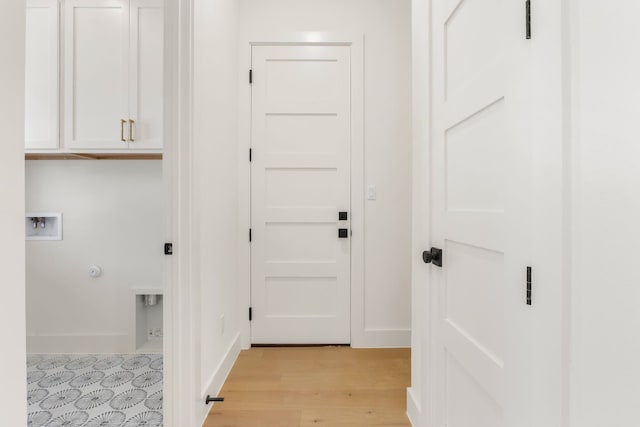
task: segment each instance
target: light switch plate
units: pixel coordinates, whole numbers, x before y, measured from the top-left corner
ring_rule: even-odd
[[[376,200],[377,196],[377,190],[376,185],[369,185],[367,188],[367,199],[370,200]]]

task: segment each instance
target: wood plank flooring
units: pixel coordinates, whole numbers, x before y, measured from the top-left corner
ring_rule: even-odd
[[[252,348],[241,353],[219,395],[225,397],[225,402],[214,404],[203,427],[299,427],[316,426],[339,427],[374,426],[410,426],[406,413],[406,389],[410,383],[410,349],[353,349],[346,347],[304,347],[300,348]]]

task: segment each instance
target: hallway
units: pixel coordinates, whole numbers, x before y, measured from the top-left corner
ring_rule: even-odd
[[[220,393],[225,401],[214,405],[203,427],[246,427],[351,426],[410,426],[406,414],[406,388],[410,383],[410,349],[354,349],[347,347],[302,347],[298,348],[252,348],[241,353]]]

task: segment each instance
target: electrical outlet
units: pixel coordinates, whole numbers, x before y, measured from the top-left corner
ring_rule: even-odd
[[[162,332],[161,328],[154,328],[153,331],[153,336],[157,338],[161,337],[162,336]]]
[[[225,316],[224,314],[220,316],[220,327],[221,335],[224,335],[225,329]]]

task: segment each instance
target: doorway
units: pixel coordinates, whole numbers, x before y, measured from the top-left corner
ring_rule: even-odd
[[[163,342],[164,320],[163,223],[166,219],[164,182],[169,178],[163,171],[164,19],[164,4],[159,0],[103,2],[33,0],[26,3],[25,122],[26,195],[25,235],[26,241],[27,408],[29,425],[111,425],[130,424],[161,425],[163,421]]]

